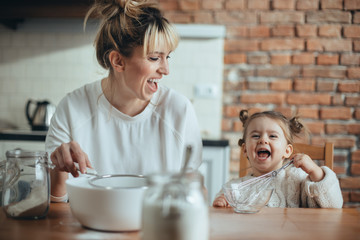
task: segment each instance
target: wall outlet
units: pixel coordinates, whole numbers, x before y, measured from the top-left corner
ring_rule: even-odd
[[[218,94],[218,88],[216,85],[212,84],[196,84],[194,87],[194,93],[195,97],[200,98],[216,98]]]

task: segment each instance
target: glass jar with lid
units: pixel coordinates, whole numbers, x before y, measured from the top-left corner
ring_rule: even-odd
[[[171,174],[169,173],[152,175],[148,177],[148,183],[149,187],[144,196],[143,201],[142,224],[142,239],[147,240],[163,240],[167,239],[178,240],[204,240],[208,239],[209,233],[209,224],[208,205],[205,197],[203,183],[203,176],[197,171],[186,172],[184,175],[178,174]]]
[[[40,218],[45,217],[48,211],[50,200],[50,183],[49,170],[48,155],[46,152],[38,151],[27,151],[19,149],[14,149],[16,150],[7,151],[6,154],[7,159],[1,170],[2,172],[2,199],[3,209],[7,216],[15,218],[37,219]]]

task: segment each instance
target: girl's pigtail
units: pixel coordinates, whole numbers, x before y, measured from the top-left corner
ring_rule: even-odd
[[[248,112],[247,110],[241,110],[239,114],[239,118],[243,124],[244,127],[245,125],[245,124],[249,117]],[[239,139],[238,144],[240,147],[245,143],[244,138],[240,138],[242,139]]]

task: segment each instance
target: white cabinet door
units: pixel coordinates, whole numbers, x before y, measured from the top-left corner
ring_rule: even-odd
[[[207,188],[208,194],[208,199],[209,205],[212,205],[213,199],[214,201],[215,196],[221,189],[223,184],[228,180],[229,172],[229,147],[211,147],[203,146],[203,162],[199,168],[199,171],[203,174],[205,187]]]

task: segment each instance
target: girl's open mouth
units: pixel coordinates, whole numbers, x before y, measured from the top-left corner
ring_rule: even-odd
[[[259,160],[266,160],[270,155],[271,157],[271,152],[269,150],[263,149],[261,149],[257,151],[257,155]]]

